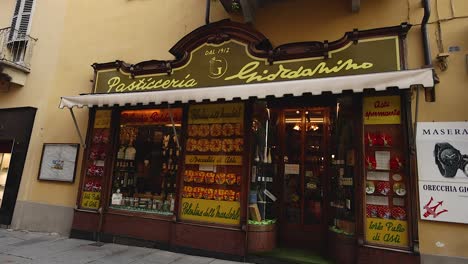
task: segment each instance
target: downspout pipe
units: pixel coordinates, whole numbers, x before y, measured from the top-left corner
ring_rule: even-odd
[[[425,67],[432,67],[432,63],[430,47],[428,36],[427,28],[427,24],[431,13],[430,4],[430,0],[422,0],[424,11],[424,15],[421,24],[421,29],[423,45],[424,53],[424,59]],[[435,102],[435,87],[425,87],[425,100],[428,102]],[[438,77],[435,72],[433,72],[434,78],[434,85],[439,82]]]
[[[424,14],[421,24],[422,39],[423,39],[424,54],[425,66],[427,67],[432,66],[432,62],[430,52],[430,47],[428,37],[427,28],[427,24],[431,13],[430,4],[430,0],[423,0]]]
[[[206,9],[205,22],[207,26],[210,22],[210,11],[211,5],[210,1],[212,0],[206,0]]]

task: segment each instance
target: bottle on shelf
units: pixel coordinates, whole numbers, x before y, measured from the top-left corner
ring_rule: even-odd
[[[117,155],[117,159],[123,159],[125,158],[125,154],[126,148],[124,145],[121,145],[118,151]]]
[[[126,160],[134,160],[135,158],[136,150],[133,146],[133,141],[130,141],[129,146],[125,149],[125,153],[124,158]]]

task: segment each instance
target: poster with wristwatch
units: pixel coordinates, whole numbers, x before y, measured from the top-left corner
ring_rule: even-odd
[[[418,122],[416,140],[419,183],[419,196],[420,216],[422,220],[461,223],[468,223],[468,207],[464,206],[468,200],[468,122]]]

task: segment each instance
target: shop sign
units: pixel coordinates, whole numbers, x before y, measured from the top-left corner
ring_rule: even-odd
[[[468,223],[468,208],[466,205],[468,194],[468,122],[418,122],[416,140],[419,183],[419,208],[421,220],[461,223]]]
[[[177,123],[181,123],[182,117],[182,111],[179,107],[175,109],[160,109],[138,110],[127,110],[121,112],[120,121],[121,125],[148,125],[167,124],[171,124],[172,122]],[[172,120],[170,119],[172,114]]]
[[[82,208],[93,209],[98,209],[100,204],[100,192],[95,192],[85,191],[82,193],[81,206]]]
[[[212,165],[242,165],[242,156],[222,155],[186,155],[185,162],[187,164]]]
[[[183,198],[181,204],[181,212],[180,216],[182,220],[188,220],[222,224],[235,225],[240,224],[240,203],[232,201],[220,201],[199,199],[189,198]]]
[[[110,110],[97,110],[95,116],[94,124],[94,128],[110,128],[111,120],[111,115],[112,111]]]
[[[195,105],[191,105],[188,114],[188,124],[202,124],[225,123],[243,123],[244,115],[244,103],[226,103],[224,104],[211,104]]]
[[[377,218],[366,218],[366,239],[369,243],[400,247],[408,247],[408,229],[406,221],[385,219]]]
[[[363,117],[365,126],[366,125],[391,124],[401,124],[401,119],[400,96],[380,96],[378,97],[364,97],[363,108]]]
[[[150,91],[160,91],[178,89],[187,89],[201,87],[210,87],[297,80],[381,72],[395,71],[400,70],[400,56],[398,35],[385,37],[363,39],[351,42],[339,49],[330,51],[326,59],[322,56],[305,58],[286,61],[278,61],[271,64],[264,58],[257,57],[249,52],[249,45],[235,40],[230,40],[220,44],[204,43],[190,53],[190,58],[186,64],[171,70],[170,74],[166,73],[149,74],[138,76],[134,76],[119,69],[107,69],[97,71],[94,93],[120,93]]]

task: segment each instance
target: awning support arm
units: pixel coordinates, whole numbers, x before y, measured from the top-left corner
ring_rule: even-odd
[[[175,140],[177,147],[177,149],[180,151],[181,150],[177,134],[174,121],[172,112],[170,108],[170,106],[168,103],[168,108],[171,121],[172,125],[173,132]]]
[[[84,149],[86,149],[86,145],[84,141],[81,133],[77,123],[76,118],[72,109],[73,108],[69,108],[71,114],[75,127],[76,130],[80,139],[80,142]]]

